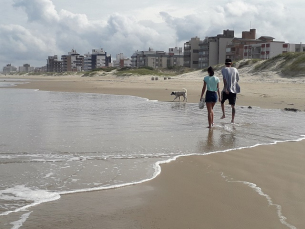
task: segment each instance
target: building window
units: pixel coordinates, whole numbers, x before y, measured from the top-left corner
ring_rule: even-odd
[[[197,49],[193,49],[193,53],[199,53],[199,50]]]
[[[193,61],[193,64],[198,64],[198,61]]]

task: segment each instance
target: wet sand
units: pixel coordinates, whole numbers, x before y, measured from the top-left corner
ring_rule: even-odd
[[[303,228],[305,224],[305,198],[304,194],[305,184],[305,160],[304,153],[305,141],[297,142],[280,143],[276,145],[263,146],[204,156],[179,157],[176,161],[162,165],[162,172],[158,177],[150,181],[140,184],[117,189],[84,193],[65,195],[59,200],[41,205],[30,209],[32,213],[22,228],[108,228],[224,228],[228,229],[287,228]]]
[[[40,205],[29,209],[32,213],[23,225],[22,228],[154,228],[247,228],[303,228],[305,224],[305,197],[303,193],[305,189],[305,159],[304,154],[305,140],[298,142],[289,142],[266,146],[260,146],[249,149],[235,150],[230,152],[201,156],[180,157],[175,161],[161,166],[163,172],[156,178],[147,182],[122,188],[102,191],[63,195],[60,200]],[[162,101],[171,101],[170,91],[188,88],[188,102],[198,102],[202,86],[202,81],[201,77],[188,79],[182,77],[164,81],[160,76],[158,81],[151,81],[149,77],[135,77],[121,78],[112,76],[87,78],[74,77],[35,77],[31,83],[18,85],[19,88],[27,88],[54,91],[63,91],[134,95]],[[273,82],[241,80],[242,93],[238,96],[237,105],[277,109],[293,108],[305,111],[305,84],[292,82]]]

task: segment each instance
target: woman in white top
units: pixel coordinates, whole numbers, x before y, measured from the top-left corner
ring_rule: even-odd
[[[213,108],[217,101],[218,98],[219,102],[220,102],[219,80],[219,78],[215,76],[214,75],[214,71],[212,67],[209,67],[207,70],[209,75],[205,77],[204,78],[204,84],[203,86],[201,95],[200,100],[202,100],[203,95],[206,89],[207,89],[205,99],[207,109],[208,113],[208,121],[209,125],[208,128],[210,128],[213,126],[214,122],[213,123],[214,117]],[[217,95],[218,93],[218,97]]]

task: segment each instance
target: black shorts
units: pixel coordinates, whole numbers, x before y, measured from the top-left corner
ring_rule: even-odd
[[[217,101],[217,93],[214,91],[207,91],[206,94],[205,98],[205,102],[211,102],[216,103]]]
[[[236,93],[233,93],[229,92],[229,94],[228,94],[223,91],[222,93],[222,97],[221,104],[223,104],[227,99],[229,100],[229,104],[231,105],[235,105],[236,101]]]

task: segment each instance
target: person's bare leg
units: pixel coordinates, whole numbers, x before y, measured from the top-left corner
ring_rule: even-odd
[[[208,114],[208,121],[209,125],[208,128],[211,128],[212,126],[212,118],[213,114],[212,103],[208,102],[209,103],[206,103]]]
[[[221,118],[222,119],[226,118],[225,117],[225,110],[224,103],[221,103],[222,112],[223,114]]]
[[[212,103],[212,126],[214,126],[214,114],[213,109],[215,105],[215,103]]]
[[[235,113],[235,105],[231,105],[232,109],[232,118],[231,123],[234,123]]]

